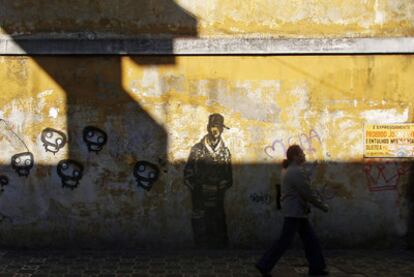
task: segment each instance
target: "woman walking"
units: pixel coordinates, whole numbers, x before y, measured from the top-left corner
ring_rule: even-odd
[[[325,262],[319,242],[307,217],[310,212],[310,204],[311,204],[327,213],[329,207],[318,197],[311,191],[309,177],[305,174],[303,166],[306,160],[305,155],[300,146],[293,145],[288,148],[286,155],[287,159],[283,161],[281,196],[282,204],[282,211],[284,215],[284,220],[282,230],[278,241],[277,239],[272,246],[255,265],[263,276],[271,276],[271,270],[293,241],[296,232],[298,232],[303,243],[306,257],[309,263],[309,275],[313,276],[318,275],[328,275]]]

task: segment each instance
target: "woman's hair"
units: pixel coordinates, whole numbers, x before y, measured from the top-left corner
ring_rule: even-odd
[[[282,163],[282,167],[286,169],[291,163],[294,159],[295,156],[299,155],[303,151],[299,145],[294,144],[294,145],[289,146],[289,147],[286,153],[287,159],[284,159]]]

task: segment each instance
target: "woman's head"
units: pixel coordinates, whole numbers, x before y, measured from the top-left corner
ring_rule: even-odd
[[[294,162],[298,164],[303,164],[306,160],[305,154],[299,145],[290,145],[286,153],[287,159],[284,160],[282,164],[283,168],[287,168],[292,162]]]

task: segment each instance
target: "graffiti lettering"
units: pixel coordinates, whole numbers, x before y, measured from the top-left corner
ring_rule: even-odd
[[[279,156],[284,156],[287,150],[285,145],[283,142],[283,140],[277,139],[278,140],[274,140],[271,146],[266,146],[264,149],[265,154],[269,156],[271,158],[273,158],[278,155],[274,153],[276,152],[276,149],[278,149],[282,151],[278,154],[282,154]]]
[[[271,158],[276,158],[274,157],[280,156],[284,157],[288,147],[293,144],[299,144],[306,154],[311,154],[316,152],[315,141],[320,145],[322,144],[322,140],[320,136],[316,130],[312,129],[307,133],[300,133],[296,135],[288,137],[286,140],[282,139],[278,139],[274,140],[272,144],[265,147],[264,150],[265,154]]]
[[[400,179],[403,175],[407,174],[409,170],[408,166],[398,162],[390,162],[388,161],[383,163],[368,163],[364,165],[363,170],[366,176],[368,183],[368,188],[371,192],[391,190],[396,190]]]
[[[4,187],[8,185],[9,184],[9,180],[7,176],[3,175],[0,175],[0,192],[4,192]]]
[[[260,192],[262,193],[256,193],[250,194],[250,198],[252,202],[260,204],[268,205],[271,204],[271,195],[268,193]]]

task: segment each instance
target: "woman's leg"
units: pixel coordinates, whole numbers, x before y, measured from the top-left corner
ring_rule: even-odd
[[[309,272],[317,272],[322,271],[326,268],[326,264],[323,256],[319,241],[312,227],[307,218],[302,218],[299,223],[298,230],[299,234],[304,245],[305,253],[307,259],[309,263]]]
[[[281,233],[279,239],[275,241],[270,249],[268,249],[262,257],[256,264],[259,268],[266,272],[270,272],[274,266],[284,253],[290,245],[294,238],[295,234],[298,229],[299,223],[300,218],[293,218],[285,217]]]

